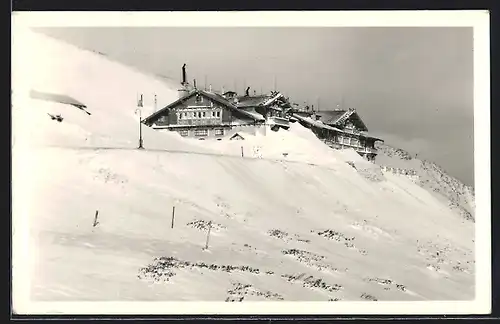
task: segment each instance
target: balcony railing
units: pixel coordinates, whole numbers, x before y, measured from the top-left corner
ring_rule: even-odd
[[[338,141],[329,140],[325,140],[325,143],[331,147],[337,149],[342,149],[351,148],[360,153],[376,154],[378,152],[377,149],[354,144],[343,143],[339,143]]]

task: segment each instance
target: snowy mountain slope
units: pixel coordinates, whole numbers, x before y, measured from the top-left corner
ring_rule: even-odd
[[[415,171],[419,178],[418,184],[422,187],[431,191],[442,197],[449,205],[453,209],[462,215],[465,219],[474,221],[475,217],[475,206],[474,189],[464,184],[457,179],[451,176],[444,170],[433,162],[425,160],[421,160],[400,149],[384,144],[377,144],[380,154],[378,155],[376,163],[381,165]]]
[[[273,132],[243,141],[195,141],[173,134],[144,129],[145,150],[137,150],[138,117],[134,114],[135,92],[153,89],[160,95],[174,94],[175,89],[99,55],[28,33],[25,44],[41,41],[36,57],[15,67],[15,71],[39,70],[34,79],[17,77],[14,81],[13,126],[13,188],[15,224],[29,220],[30,298],[38,301],[171,300],[236,301],[263,300],[307,301],[386,300],[470,300],[474,298],[474,224],[463,219],[432,193],[402,176],[387,174],[349,152],[334,151],[319,141],[308,130],[294,124],[289,132]],[[86,104],[91,116],[75,107],[28,98],[31,87],[69,95]],[[247,153],[259,146],[261,159],[249,154],[241,158],[241,145]],[[210,220],[211,226],[208,251],[204,249]],[[48,114],[62,114],[62,123],[51,119]],[[14,262],[14,273],[23,266]],[[13,227],[16,234],[23,230],[19,226]],[[175,205],[174,229],[171,215]],[[98,224],[94,227],[96,211]]]

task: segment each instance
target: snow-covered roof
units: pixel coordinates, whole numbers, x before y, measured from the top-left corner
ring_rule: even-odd
[[[343,131],[334,127],[327,125],[320,121],[315,120],[309,117],[304,117],[297,114],[293,114],[292,116],[297,119],[311,125],[316,127],[325,129],[339,132],[343,132]]]
[[[265,121],[265,119],[262,115],[258,114],[253,114],[243,110],[239,109],[233,104],[221,95],[217,93],[196,89],[194,89],[185,96],[176,100],[165,107],[152,114],[143,120],[147,124],[153,121],[157,117],[158,117],[167,110],[172,108],[181,102],[190,98],[195,95],[201,95],[210,99],[230,109],[234,112],[239,113],[257,121]]]
[[[343,110],[339,109],[330,111],[325,111],[317,112],[316,115],[318,115],[321,121],[326,124],[333,125],[339,124],[343,122],[349,118],[353,117],[360,128],[364,131],[368,131],[366,126],[357,113],[355,109],[350,108],[349,110]]]

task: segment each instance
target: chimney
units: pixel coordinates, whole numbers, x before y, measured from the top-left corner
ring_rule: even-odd
[[[210,83],[209,88],[209,92],[212,92],[212,86]]]
[[[143,94],[140,94],[140,96],[138,102],[138,107],[143,107]]]
[[[182,80],[181,84],[183,85],[187,84],[186,69],[186,65],[185,63],[182,67]]]
[[[196,83],[196,79],[193,79],[193,83],[194,89],[197,89]]]
[[[221,94],[224,94],[225,93],[224,86],[221,86]]]
[[[245,96],[249,96],[249,93],[250,87],[247,87],[245,91]]]

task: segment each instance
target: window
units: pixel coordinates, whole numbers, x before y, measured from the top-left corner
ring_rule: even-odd
[[[216,112],[214,111],[212,111],[212,117],[216,117]]]
[[[201,95],[197,95],[196,98],[196,103],[202,103],[203,101],[203,97]]]
[[[198,118],[199,118],[203,117],[201,116],[201,112],[198,112]]]
[[[179,115],[179,119],[182,119],[183,118],[183,114],[181,112]]]
[[[224,130],[222,129],[215,129],[215,135],[217,136],[224,135]]]
[[[219,117],[220,117],[220,111],[217,111],[216,116]]]
[[[206,129],[196,129],[194,133],[196,137],[197,136],[207,136],[208,134],[208,130]]]
[[[203,112],[202,115],[202,117],[206,117],[206,112]]]
[[[188,136],[188,130],[180,130],[178,131],[181,136]]]

